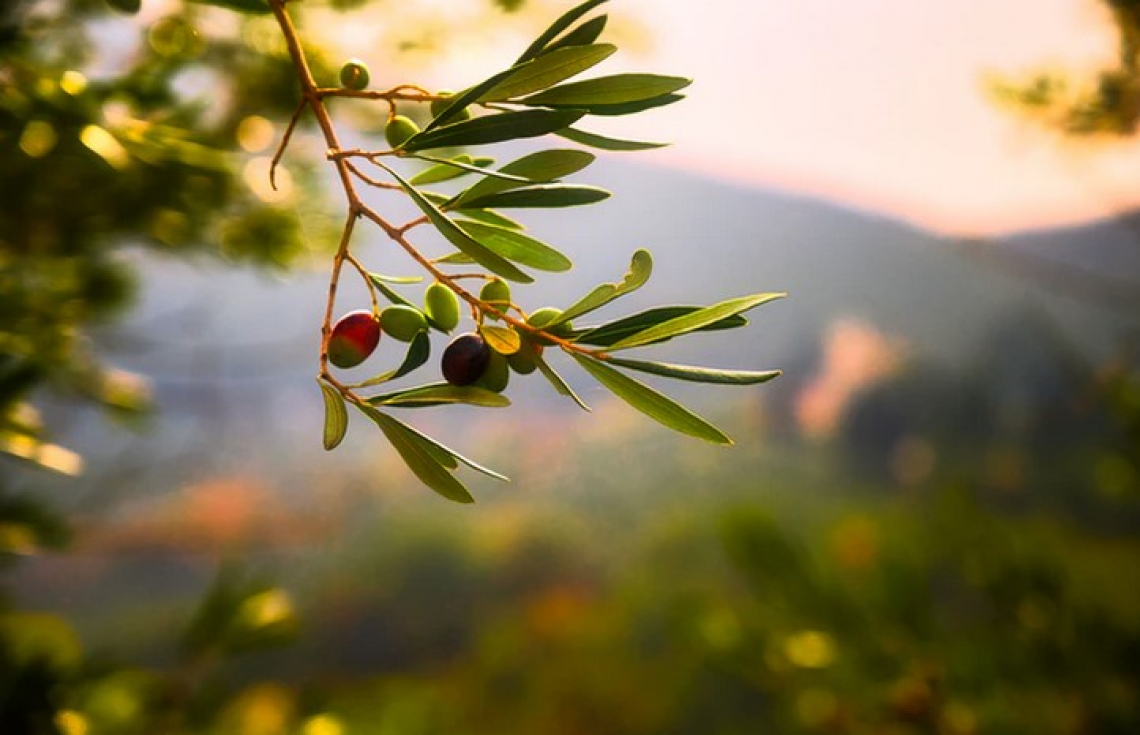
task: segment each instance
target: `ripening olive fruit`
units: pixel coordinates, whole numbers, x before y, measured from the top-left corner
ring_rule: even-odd
[[[560,318],[562,314],[562,310],[552,307],[543,307],[531,313],[527,319],[527,323],[533,326],[546,331],[551,335],[558,337],[565,337],[570,335],[573,330],[572,322],[565,322],[546,329],[548,325]]]
[[[488,303],[500,312],[505,313],[509,311],[511,303],[511,292],[509,284],[500,279],[496,278],[487,282],[482,288],[479,296],[480,300]],[[493,315],[487,315],[492,318],[496,319],[500,318]]]
[[[402,115],[396,115],[389,120],[385,130],[385,137],[390,146],[394,149],[401,147],[406,141],[420,131],[414,120]]]
[[[488,363],[481,376],[473,383],[478,386],[494,392],[499,393],[506,389],[509,382],[510,373],[507,357],[493,349],[490,349]]]
[[[126,14],[134,14],[138,13],[141,7],[141,0],[107,0],[108,5],[113,9]]]
[[[459,322],[460,305],[458,298],[451,289],[439,282],[433,282],[426,290],[424,296],[424,308],[427,314],[440,329],[449,332],[455,328]]]
[[[441,362],[442,373],[447,382],[456,386],[465,386],[473,384],[484,374],[490,361],[492,351],[480,334],[468,333],[457,337],[448,345],[443,354]]]
[[[442,113],[448,107],[451,102],[450,98],[454,93],[450,90],[441,90],[436,94],[441,95],[442,99],[433,100],[430,105],[431,116],[435,117]],[[469,109],[466,107],[454,116],[450,118],[448,122],[458,122],[469,119],[471,115]]]
[[[427,330],[428,326],[427,320],[423,313],[412,307],[404,305],[393,305],[385,308],[380,315],[380,323],[383,331],[399,341],[408,342],[415,338],[417,334]]]
[[[370,310],[357,310],[346,314],[339,319],[333,327],[328,341],[328,359],[337,368],[351,368],[361,363],[375,350],[381,335],[380,323]]]
[[[341,84],[346,89],[359,91],[367,88],[370,80],[370,74],[367,66],[364,62],[354,59],[347,61],[341,68],[339,76]]]
[[[506,357],[510,368],[521,375],[527,375],[535,371],[538,359],[542,356],[543,346],[524,336],[518,351]]]

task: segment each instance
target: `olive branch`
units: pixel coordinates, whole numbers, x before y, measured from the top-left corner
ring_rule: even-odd
[[[577,327],[574,321],[645,285],[653,269],[649,251],[637,250],[623,279],[599,285],[565,308],[546,307],[529,312],[512,299],[509,282],[526,285],[536,280],[525,269],[556,273],[571,268],[570,258],[526,233],[525,226],[499,210],[583,206],[608,198],[607,190],[562,181],[596,160],[584,147],[613,151],[646,150],[662,144],[609,138],[575,127],[583,118],[632,114],[677,102],[690,79],[652,74],[617,74],[567,82],[613,55],[617,46],[599,41],[608,16],[586,17],[607,0],[588,0],[566,12],[537,37],[509,67],[453,95],[406,84],[386,90],[370,90],[367,64],[353,60],[341,67],[340,87],[321,87],[313,75],[285,0],[267,0],[284,38],[300,87],[301,99],[284,132],[270,170],[270,182],[304,113],[313,114],[347,201],[344,228],[332,262],[320,343],[318,379],[325,402],[324,447],[334,450],[347,434],[349,406],[375,423],[419,481],[450,500],[473,503],[471,494],[455,474],[461,464],[499,480],[506,478],[447,447],[392,415],[393,409],[465,404],[486,407],[510,406],[503,392],[511,374],[540,373],[556,391],[590,410],[544,356],[547,348],[562,352],[616,396],[670,429],[718,444],[732,444],[729,437],[706,420],[633,376],[628,371],[711,384],[756,384],[775,378],[781,371],[723,370],[618,357],[623,350],[652,345],[694,332],[737,328],[747,323],[743,313],[783,296],[780,292],[753,294],[707,306],[665,305],[592,326]],[[387,105],[386,149],[343,149],[327,104],[329,98],[355,98]],[[359,220],[371,221],[427,275],[397,278],[370,271],[352,250],[352,237]],[[460,304],[467,305],[475,330],[453,339],[442,355],[443,381],[377,393],[373,391],[424,366],[431,356],[430,332],[451,333],[460,323]],[[345,383],[334,369],[357,366],[370,355],[383,333],[408,345],[401,364],[362,382]],[[554,135],[579,147],[541,149],[496,168],[494,158],[454,151]],[[402,191],[421,213],[402,225],[389,221],[361,197],[362,188]],[[334,323],[338,288],[346,267],[360,277],[370,297],[370,308],[347,313]],[[429,258],[410,240],[413,229],[431,226],[455,249],[442,257]],[[477,181],[452,196],[424,187],[470,176]],[[421,306],[401,294],[396,287],[420,282],[430,277]],[[429,107],[431,117],[422,130],[399,110],[408,106]],[[217,4],[249,12],[264,9],[259,0],[213,0]],[[397,160],[421,163],[418,173],[405,178],[392,164]]]

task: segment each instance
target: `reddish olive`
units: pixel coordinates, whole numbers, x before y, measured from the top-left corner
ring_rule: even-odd
[[[491,350],[481,335],[474,333],[467,333],[457,337],[448,345],[443,354],[441,362],[442,373],[446,381],[452,385],[461,386],[471,385],[480,379],[486,370],[491,358]]]
[[[333,327],[328,342],[328,359],[337,368],[350,368],[358,365],[371,355],[378,343],[381,335],[380,323],[370,310],[358,310],[346,314],[339,319]]]

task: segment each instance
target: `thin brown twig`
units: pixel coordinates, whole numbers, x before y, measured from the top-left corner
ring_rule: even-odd
[[[269,173],[269,179],[272,190],[277,191],[275,179],[276,170],[280,162],[291,139],[293,132],[297,125],[301,115],[308,105],[304,99],[297,106],[283,134],[279,145],[271,162]]]

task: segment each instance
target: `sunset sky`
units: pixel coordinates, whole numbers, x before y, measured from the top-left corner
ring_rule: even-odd
[[[668,150],[640,155],[642,160],[695,169],[726,178],[805,193],[896,216],[948,234],[979,235],[1101,217],[1140,201],[1140,146],[1133,142],[1067,143],[995,105],[986,90],[986,79],[996,74],[1021,75],[1046,68],[1090,71],[1113,55],[1115,36],[1101,3],[1096,0],[614,0],[606,6],[623,52],[606,63],[609,70],[653,71],[694,77],[688,101],[644,115],[590,123],[596,131],[673,141]],[[420,0],[376,6],[375,23],[391,27],[416,14],[449,31],[449,41],[437,48],[429,66],[441,78],[497,70],[537,26],[574,4],[568,0],[532,0],[524,16],[479,25],[477,33],[463,32],[467,14],[488,20],[486,0]],[[378,46],[366,25],[335,29],[340,40],[355,34],[360,50],[376,55]],[[630,28],[647,30],[640,39]]]

